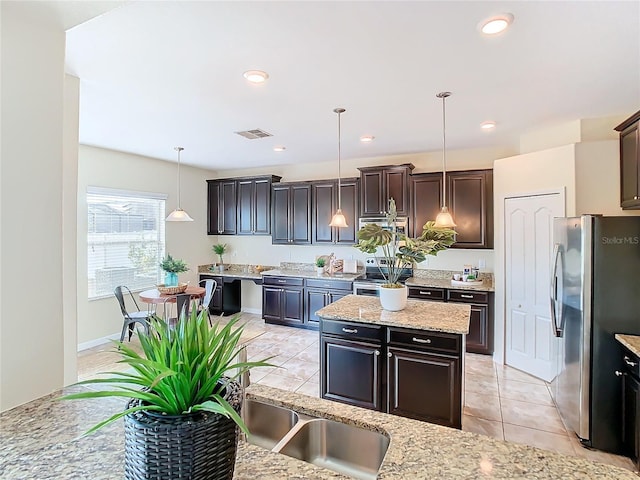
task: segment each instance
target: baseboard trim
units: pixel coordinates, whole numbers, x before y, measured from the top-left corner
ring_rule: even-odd
[[[261,309],[255,308],[244,308],[243,307],[242,312],[247,313],[261,315],[262,312]]]
[[[110,335],[78,344],[77,351],[79,352],[101,345],[108,343],[112,340],[119,340],[120,336],[120,333],[115,333]]]

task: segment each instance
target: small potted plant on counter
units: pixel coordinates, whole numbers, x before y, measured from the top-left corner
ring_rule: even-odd
[[[225,268],[224,266],[223,255],[227,252],[228,248],[228,244],[217,244],[212,246],[212,248],[215,254],[218,255],[220,262],[219,260],[218,267],[220,272],[223,272]]]
[[[451,229],[434,227],[435,222],[429,221],[424,225],[422,234],[416,238],[411,238],[396,230],[397,211],[394,199],[389,200],[389,212],[386,216],[388,228],[384,228],[376,224],[368,224],[360,229],[357,233],[358,243],[354,246],[364,253],[375,254],[380,246],[386,264],[385,268],[379,268],[386,282],[380,286],[380,301],[384,310],[397,311],[405,308],[407,300],[407,287],[398,282],[403,269],[424,261],[427,255],[437,255],[438,252],[446,249],[454,243],[456,232]]]
[[[161,269],[165,272],[165,287],[178,286],[178,273],[182,273],[188,271],[189,269],[186,263],[182,260],[174,259],[169,253],[160,264]]]
[[[316,264],[317,274],[319,275],[323,275],[324,273],[324,268],[326,263],[325,258],[319,256],[316,260]]]
[[[240,414],[244,393],[238,379],[250,369],[257,366],[269,366],[266,360],[250,362],[241,359],[239,342],[244,326],[238,326],[239,316],[235,316],[226,324],[218,322],[210,328],[205,310],[198,314],[194,308],[189,318],[182,317],[176,327],[170,327],[167,322],[156,316],[151,316],[149,333],[140,332],[141,353],[122,343],[116,342],[121,361],[131,368],[125,372],[109,372],[107,378],[98,378],[79,382],[76,386],[97,384],[101,387],[64,396],[60,400],[69,400],[111,397],[123,397],[129,399],[126,408],[88,430],[87,435],[116,420],[124,418],[125,480],[152,479],[184,479],[231,480],[234,470],[239,428],[248,433]]]

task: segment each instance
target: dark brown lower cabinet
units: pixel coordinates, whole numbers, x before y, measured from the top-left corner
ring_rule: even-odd
[[[320,325],[321,333],[320,351],[321,363],[321,394],[323,398],[461,429],[462,401],[462,335],[397,328],[388,328],[356,323],[321,319]]]
[[[303,279],[299,278],[281,277],[265,277],[263,281],[262,294],[263,292],[262,311],[263,317],[267,323],[297,326],[302,326],[304,318]]]
[[[214,314],[219,314],[223,313],[227,315],[239,312],[241,311],[241,281],[238,279],[229,279],[225,283],[225,277],[207,274],[199,274],[199,281],[208,279],[212,279],[216,281],[216,286],[210,306],[210,312]]]
[[[616,375],[622,375],[622,435],[624,454],[634,460],[637,469],[640,467],[640,383],[639,379],[640,367],[640,358],[630,351],[625,348],[623,350],[623,359],[625,367],[623,372],[616,371]]]

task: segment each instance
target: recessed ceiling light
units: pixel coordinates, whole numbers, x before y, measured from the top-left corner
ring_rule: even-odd
[[[272,149],[276,152],[281,152],[287,149],[286,148],[285,146],[276,146]]]
[[[245,72],[244,72],[243,76],[249,81],[253,83],[262,83],[266,81],[269,77],[269,76],[266,72],[258,70],[250,70]]]
[[[480,23],[480,28],[481,32],[486,35],[494,35],[498,34],[502,32],[512,23],[514,18],[512,14],[508,13],[498,15],[494,16]]]
[[[360,141],[364,143],[368,143],[372,142],[375,137],[371,135],[364,135],[360,137]]]
[[[496,123],[493,121],[485,121],[480,124],[480,128],[486,131],[488,131],[493,129],[496,127]]]

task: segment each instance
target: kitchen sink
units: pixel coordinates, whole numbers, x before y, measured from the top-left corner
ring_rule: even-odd
[[[270,450],[276,446],[293,427],[299,420],[298,414],[290,409],[251,400],[246,400],[243,409],[243,417],[250,434],[247,438],[248,442]]]
[[[246,400],[243,412],[245,422],[250,433],[247,438],[248,442],[262,447],[357,479],[368,480],[376,478],[389,444],[389,438],[383,434],[335,421],[307,416],[286,408],[252,400]]]
[[[303,423],[291,438],[280,448],[280,453],[359,479],[367,480],[376,478],[389,444],[389,439],[385,435],[368,430],[334,421],[323,419],[313,419]]]

